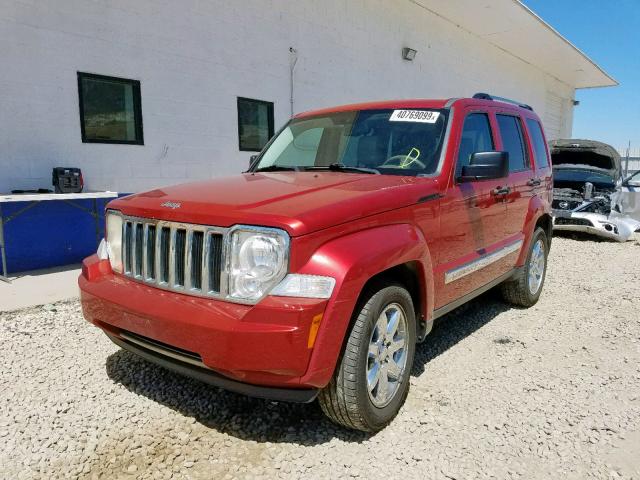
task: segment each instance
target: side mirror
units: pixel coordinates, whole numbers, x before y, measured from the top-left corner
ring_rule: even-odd
[[[251,169],[257,161],[259,157],[259,154],[253,154],[255,155],[251,155],[249,160],[249,169]]]
[[[470,160],[470,164],[462,167],[461,175],[458,179],[459,182],[466,182],[502,178],[507,177],[509,172],[509,156],[508,152],[488,151],[490,152],[479,152],[473,153]]]

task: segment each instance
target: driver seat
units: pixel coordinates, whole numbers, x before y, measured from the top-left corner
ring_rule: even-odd
[[[381,140],[379,136],[363,136],[358,139],[357,154],[358,166],[373,168],[377,167],[385,161],[386,157],[386,146]]]

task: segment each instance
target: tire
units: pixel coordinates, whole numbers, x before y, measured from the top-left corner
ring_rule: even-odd
[[[543,289],[547,268],[547,260],[549,249],[549,242],[545,232],[542,228],[537,228],[534,232],[525,264],[512,279],[506,281],[501,284],[501,292],[504,299],[513,305],[525,307],[530,307],[537,303]],[[540,255],[538,248],[542,248],[542,258]]]
[[[335,423],[348,428],[369,432],[375,432],[385,427],[398,413],[408,394],[410,376],[416,345],[416,328],[414,307],[410,294],[403,286],[396,284],[378,284],[366,291],[354,314],[355,318],[347,339],[345,349],[330,383],[320,392],[318,399],[323,412]],[[393,337],[387,333],[393,330],[394,318],[398,319]],[[386,334],[380,335],[383,325],[387,325]],[[404,326],[401,316],[395,317],[396,313],[404,316]],[[404,347],[398,347],[404,340]]]

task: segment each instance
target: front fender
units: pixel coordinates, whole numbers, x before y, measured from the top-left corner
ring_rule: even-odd
[[[337,280],[333,295],[327,305],[307,371],[301,382],[322,388],[330,381],[343,346],[345,335],[350,324],[356,304],[366,282],[374,276],[390,268],[409,262],[415,262],[418,270],[425,319],[432,316],[426,312],[433,309],[433,280],[431,274],[424,274],[432,271],[432,259],[426,241],[420,230],[409,224],[395,224],[361,231],[330,241],[319,248],[298,273],[332,276]]]

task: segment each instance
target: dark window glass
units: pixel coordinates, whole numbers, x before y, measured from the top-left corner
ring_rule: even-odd
[[[461,138],[456,169],[456,176],[460,175],[463,166],[469,165],[470,159],[473,153],[479,152],[494,151],[494,146],[489,119],[487,114],[483,113],[474,113],[467,116],[464,122],[463,130]]]
[[[534,152],[535,163],[538,168],[544,168],[548,166],[548,156],[546,144],[544,138],[540,124],[535,119],[526,119],[527,124]]]
[[[274,133],[274,122],[273,103],[263,101],[244,98],[238,98],[237,104],[238,108],[239,147],[241,151],[254,151],[258,152],[262,150]]]
[[[526,165],[526,157],[522,131],[520,122],[518,118],[510,115],[496,115],[504,150],[509,153],[509,171],[517,171],[525,169]]]
[[[110,143],[143,144],[140,86],[139,81],[90,74],[78,72],[78,79],[81,125],[82,141],[86,143]]]

